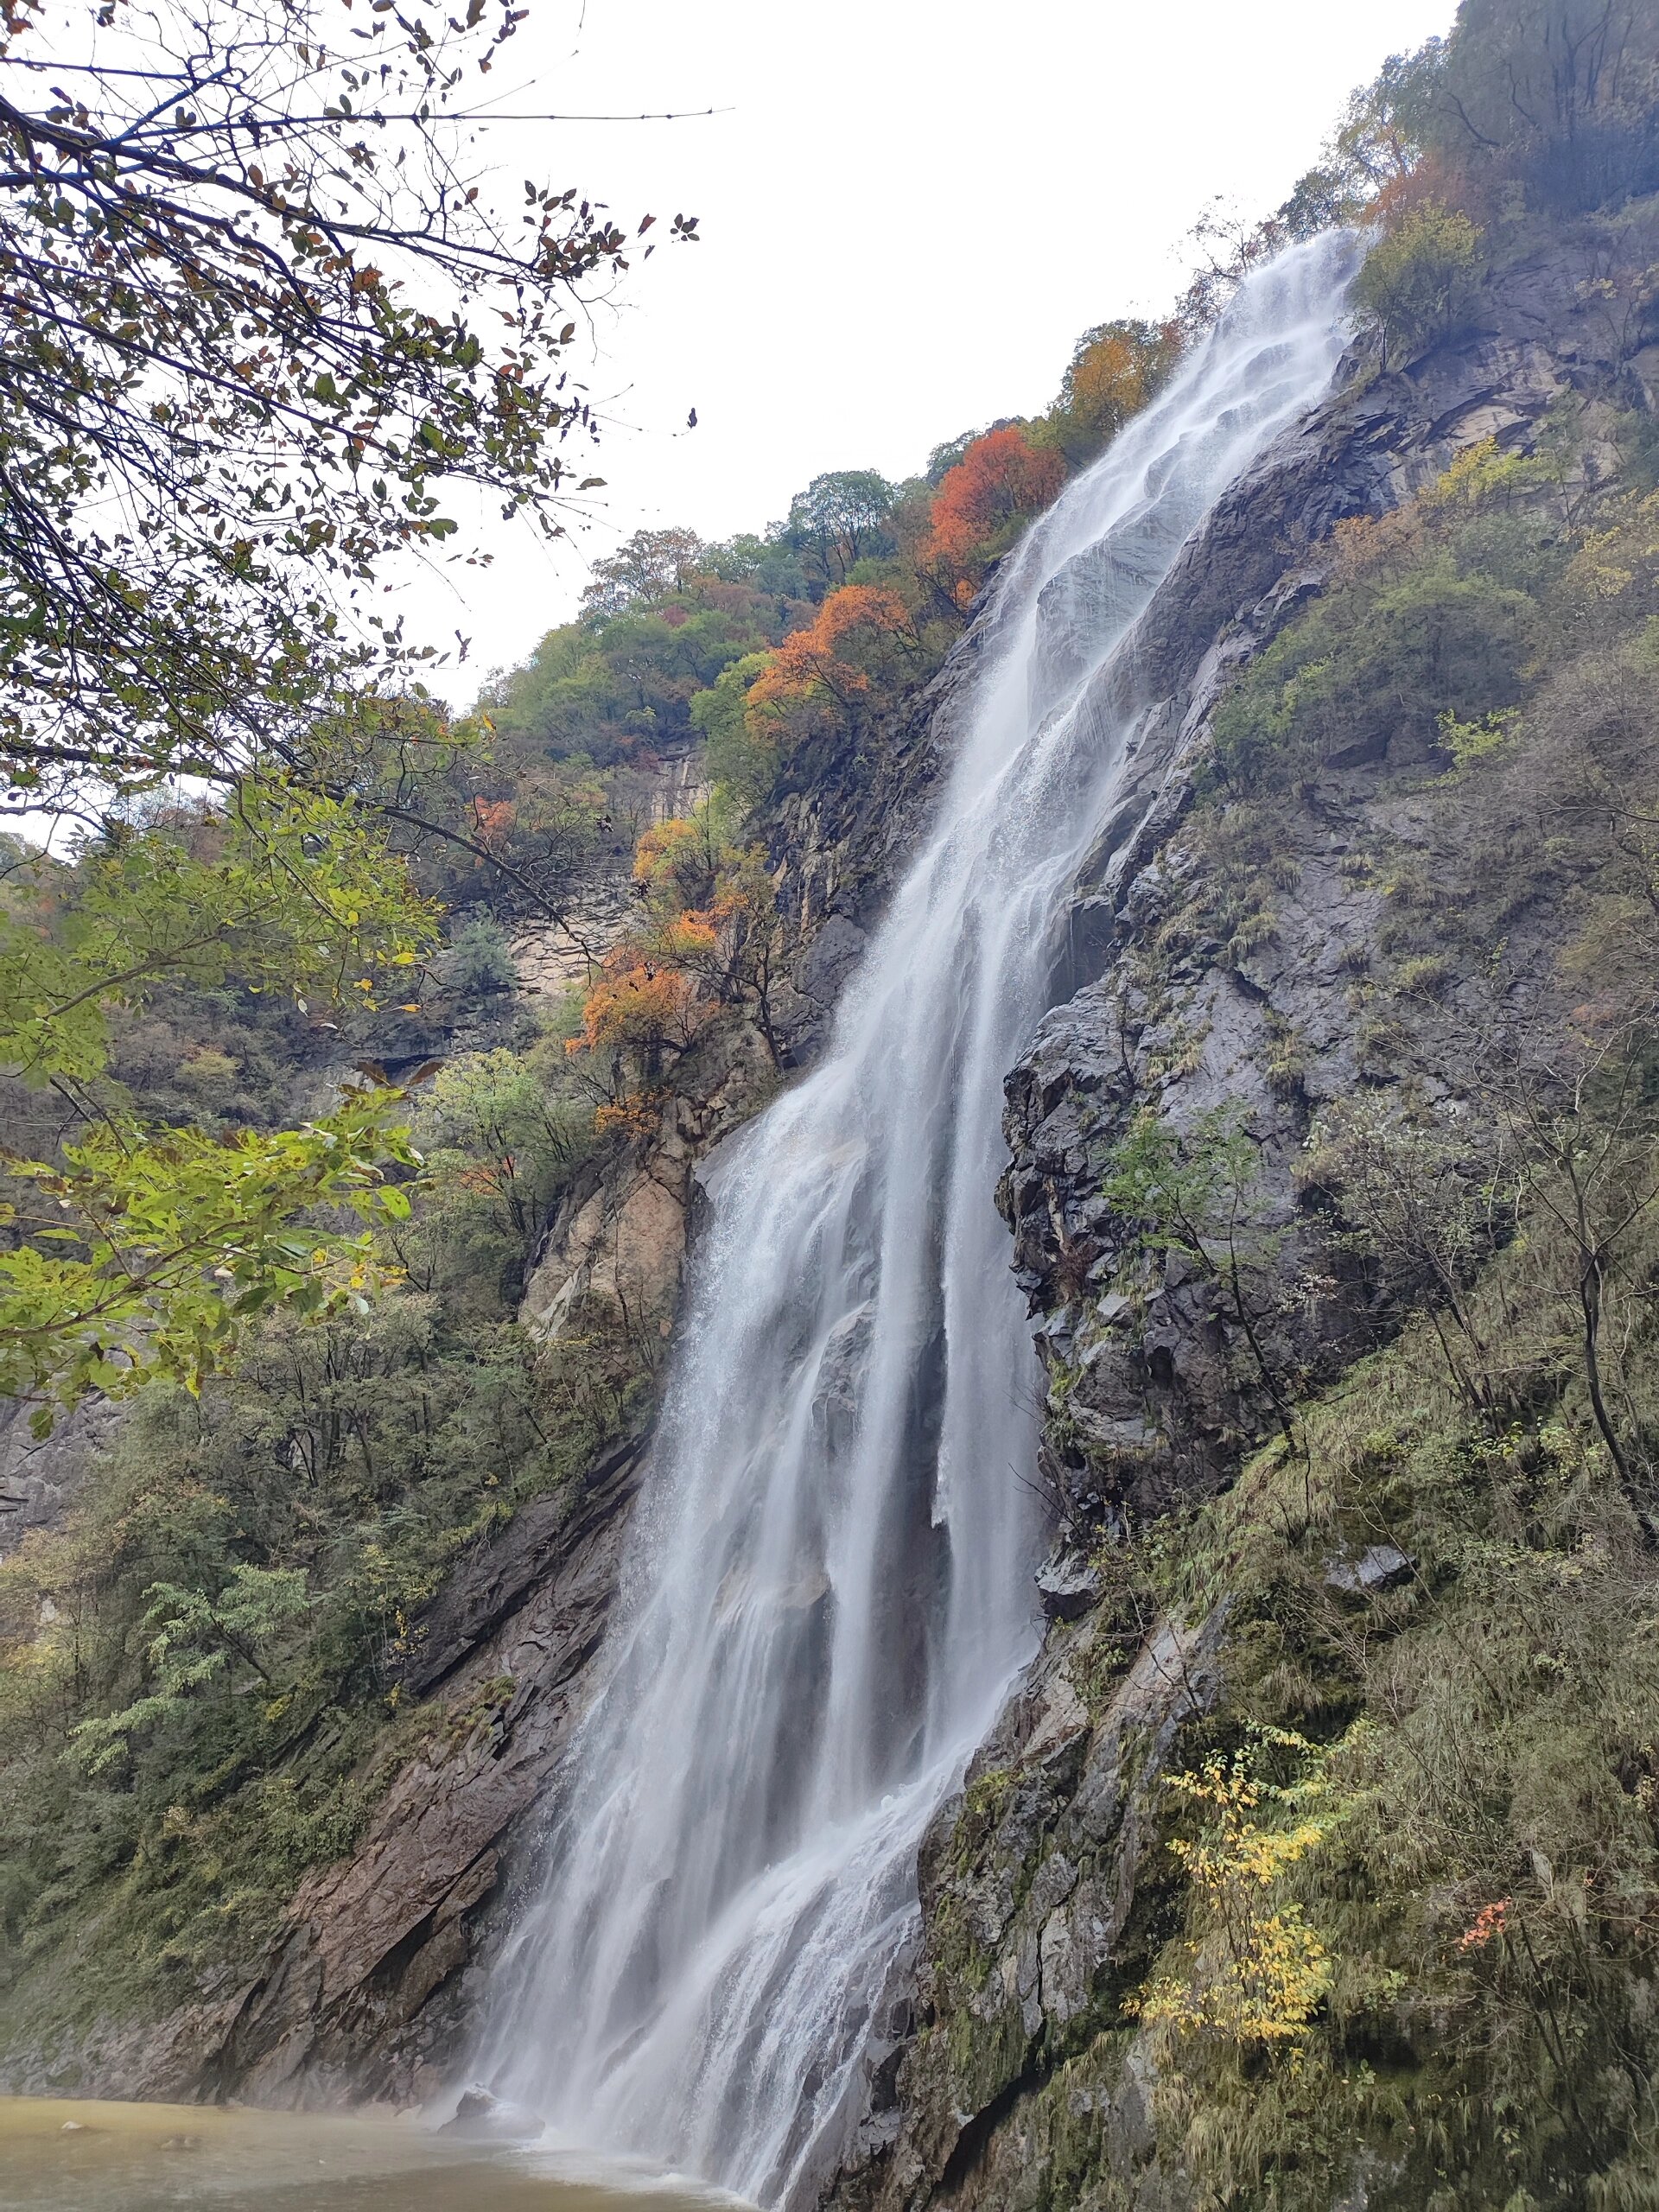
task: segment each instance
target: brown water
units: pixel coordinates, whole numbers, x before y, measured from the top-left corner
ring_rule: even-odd
[[[414,2119],[326,2116],[194,2107],[0,2098],[0,2212],[708,2212],[736,2201],[540,2145],[514,2147],[461,2142],[435,2135]]]

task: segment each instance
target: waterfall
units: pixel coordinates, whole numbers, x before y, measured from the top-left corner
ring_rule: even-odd
[[[1032,1575],[1043,1532],[1032,1485],[1039,1377],[993,1193],[1002,1164],[1001,1085],[1050,1000],[1071,885],[1111,802],[1133,720],[1110,696],[1109,664],[1179,550],[1227,484],[1325,391],[1340,351],[1351,243],[1332,236],[1293,250],[1254,275],[1169,386],[1030,531],[998,582],[934,821],[847,992],[823,1061],[724,1148],[686,1290],[685,1315],[598,1693],[559,1777],[543,1891],[518,1923],[499,1974],[478,2067],[498,2091],[573,2139],[689,2170],[766,2205],[800,2202],[844,2139],[882,1986],[915,1928],[918,1843],[1036,1646]]]

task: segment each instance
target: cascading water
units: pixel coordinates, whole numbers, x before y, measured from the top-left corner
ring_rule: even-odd
[[[1002,1163],[1001,1084],[1048,1003],[1070,885],[1110,804],[1132,717],[1098,706],[1108,664],[1197,523],[1241,469],[1325,390],[1340,349],[1351,245],[1335,236],[1294,250],[1249,278],[1218,327],[1166,391],[1065,494],[1007,563],[935,823],[848,992],[824,1061],[729,1145],[699,1251],[602,1686],[562,1773],[544,1889],[509,1947],[479,2064],[498,2091],[574,2138],[693,2171],[766,2204],[803,2193],[846,2120],[872,2006],[913,1923],[918,1840],[1033,1650],[1035,1361],[992,1195]]]

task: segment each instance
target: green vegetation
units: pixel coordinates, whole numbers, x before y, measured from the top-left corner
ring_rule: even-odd
[[[1655,2035],[1644,1992],[1659,1924],[1659,1845],[1653,1780],[1659,1595],[1648,1527],[1602,1447],[1581,1357],[1576,1249],[1542,1202],[1523,1207],[1525,1233],[1465,1291],[1468,1327],[1452,1362],[1427,1321],[1300,1414],[1301,1453],[1271,1449],[1226,1498],[1147,1536],[1142,1567],[1160,1601],[1198,1612],[1225,1596],[1232,1607],[1225,1694],[1206,1732],[1223,1762],[1263,1729],[1294,1731],[1330,1747],[1321,1771],[1346,1812],[1334,1832],[1262,1881],[1263,1911],[1295,1915],[1325,1955],[1328,1986],[1284,2058],[1262,2064],[1253,2037],[1202,2003],[1214,1909],[1197,1884],[1190,1926],[1158,1973],[1176,1981],[1150,2025],[1168,2045],[1154,2103],[1163,2151],[1224,2203],[1327,2207],[1333,2174],[1367,2172],[1376,2206],[1637,2203],[1653,2167]],[[1643,1287],[1659,1250],[1650,1210],[1625,1255],[1618,1305],[1621,1406],[1649,1449],[1659,1375]],[[1332,1567],[1389,1547],[1377,1587],[1340,1586]]]
[[[1409,209],[1369,254],[1353,288],[1354,304],[1379,326],[1387,352],[1398,351],[1408,359],[1465,327],[1474,308],[1482,234],[1465,214],[1426,201]]]
[[[1275,1441],[1224,1497],[1144,1529],[1111,1563],[1136,1612],[1228,1611],[1223,1691],[1212,1712],[1188,1729],[1162,1808],[1166,1849],[1141,1874],[1122,1964],[1140,1980],[1114,1989],[1020,2111],[1032,2164],[1020,2203],[1121,2211],[1142,2201],[1149,2152],[1174,2187],[1216,2205],[1325,2212],[1362,2183],[1375,2212],[1640,2207],[1650,2202],[1659,2127],[1650,1979],[1659,1931],[1658,1579],[1651,1539],[1602,1450],[1579,1355],[1575,1255],[1541,1209],[1466,1289],[1470,1325],[1490,1350],[1477,1408],[1425,1319],[1299,1412],[1299,1452]],[[1624,1280],[1621,1387],[1649,1444],[1659,1432],[1659,1360],[1646,1304],[1659,1226],[1649,1211]],[[1381,1554],[1369,1583],[1353,1570]]]
[[[1382,230],[1356,286],[1355,302],[1383,337],[1384,359],[1408,360],[1478,318],[1478,287],[1491,253],[1536,234],[1536,226],[1621,205],[1659,188],[1659,26],[1637,0],[1461,0],[1451,34],[1389,59],[1373,83],[1355,92],[1318,162],[1271,217],[1252,226],[1213,215],[1198,226],[1205,261],[1181,303],[1179,319],[1186,327],[1211,318],[1242,271],[1284,245],[1338,223],[1362,223]]]
[[[1047,417],[959,441],[907,486],[857,469],[818,476],[767,533],[709,546],[688,530],[640,531],[596,566],[582,611],[452,727],[419,692],[394,640],[379,661],[319,648],[276,739],[239,737],[228,781],[204,753],[151,750],[114,781],[88,841],[66,860],[10,848],[0,887],[0,1077],[13,1136],[0,1273],[0,1382],[38,1412],[146,1383],[60,1524],[24,1540],[0,1567],[0,1997],[14,2031],[77,2009],[151,2013],[256,1961],[305,1869],[350,1850],[403,1757],[452,1717],[405,1703],[402,1675],[448,1567],[533,1497],[575,1497],[598,1452],[649,1418],[661,1336],[619,1296],[584,1295],[553,1344],[537,1350],[515,1323],[528,1275],[562,1201],[649,1154],[705,1039],[742,1031],[777,1063],[772,1002],[787,946],[761,836],[769,803],[843,746],[859,747],[938,666],[980,583],[1030,516],[1169,372],[1174,332],[1113,324],[1087,334]],[[537,1020],[515,995],[517,930],[531,921],[585,957],[569,1000]],[[659,820],[664,760],[702,739],[714,793]],[[458,451],[446,417],[420,483],[525,459]],[[205,798],[172,788],[173,765],[207,778]]]
[[[333,1314],[372,1286],[370,1244],[323,1217],[328,1209],[377,1224],[406,1212],[410,1152],[396,1085],[376,1082],[321,1105],[315,1122],[220,1133],[138,1121],[110,1079],[109,1021],[165,987],[271,991],[341,1006],[417,967],[439,935],[432,880],[417,880],[421,852],[439,845],[497,865],[474,821],[456,740],[418,688],[423,660],[376,607],[404,556],[447,556],[449,493],[482,489],[555,532],[569,468],[566,441],[589,427],[563,367],[584,283],[626,269],[629,239],[575,192],[527,184],[524,222],[454,182],[468,71],[487,71],[517,15],[437,23],[323,0],[125,16],[112,41],[76,9],[8,10],[0,257],[10,312],[0,437],[0,766],[11,809],[56,813],[83,846],[74,868],[13,861],[0,917],[0,1067],[68,1109],[49,1147],[8,1155],[0,1260],[0,1391],[31,1395],[41,1430],[59,1404],[171,1376],[196,1389],[269,1306]],[[233,1086],[233,1071],[198,1057],[188,1079],[205,1103]]]
[[[1657,1787],[1659,1362],[1650,1294],[1659,1256],[1659,1116],[1652,963],[1659,671],[1652,459],[1644,426],[1605,399],[1559,406],[1529,457],[1481,445],[1395,513],[1336,531],[1325,588],[1242,674],[1215,717],[1215,747],[1183,833],[1190,892],[1172,905],[1150,957],[1248,963],[1273,940],[1305,851],[1367,823],[1341,874],[1378,903],[1348,995],[1376,1081],[1313,1116],[1300,1180],[1302,1217],[1393,1343],[1312,1397],[1292,1361],[1259,1394],[1281,1430],[1225,1497],[1135,1530],[1103,1562],[1136,1616],[1227,1614],[1220,1698],[1187,1734],[1127,1954],[1140,1980],[1033,2093],[1027,2124],[1047,2163],[1033,2203],[1128,2205],[1105,2137],[1064,2115],[1112,2108],[1133,2047],[1160,2166],[1206,2203],[1311,2212],[1360,2189],[1375,2212],[1649,2205],[1659,2142],[1650,1986],[1659,1929]],[[1519,122],[1529,48],[1571,10],[1465,8],[1456,34],[1395,83],[1414,120],[1399,178],[1430,172],[1433,194],[1398,192],[1360,288],[1395,359],[1456,333],[1494,228],[1511,245],[1543,211],[1580,205],[1593,162],[1618,161],[1617,195],[1644,186],[1651,125],[1567,70],[1553,97],[1623,115],[1570,162],[1542,123]],[[1230,1166],[1225,1108],[1182,1132],[1147,1114],[1119,1148],[1108,1192],[1143,1243],[1194,1255],[1226,1313],[1227,1225],[1250,1219],[1249,1159]],[[1495,136],[1455,173],[1432,105],[1453,89]],[[1513,67],[1519,105],[1502,124],[1470,87]],[[1647,21],[1600,10],[1578,30],[1641,43]]]
[[[1163,2202],[1299,2212],[1362,2199],[1375,2212],[1631,2212],[1653,2203],[1659,2148],[1652,1981],[1658,1942],[1659,1345],[1651,1315],[1659,1234],[1654,917],[1659,876],[1659,594],[1651,427],[1610,393],[1562,401],[1527,454],[1480,445],[1396,512],[1334,533],[1323,588],[1234,682],[1176,844],[1159,931],[1133,966],[1162,1084],[1192,1071],[1177,975],[1211,963],[1269,978],[1287,905],[1333,864],[1354,903],[1338,965],[1361,1052],[1359,1086],[1315,1111],[1274,1069],[1295,1047],[1274,1032],[1268,1087],[1306,1132],[1294,1227],[1267,1239],[1243,1109],[1141,1116],[1115,1149],[1105,1189],[1126,1236],[1118,1291],[1158,1283],[1161,1254],[1207,1290],[1273,1438],[1224,1497],[1135,1527],[1100,1554],[1109,1649],[1157,1616],[1224,1623],[1216,1704],[1185,1731],[1154,1806],[1161,1836],[1090,2014],[988,2075],[997,2091],[1027,2068],[1007,2139],[1020,2144],[1020,2207],[1114,2212]],[[1219,275],[1329,213],[1368,211],[1382,232],[1357,289],[1386,371],[1479,326],[1488,270],[1548,238],[1552,222],[1658,184],[1650,10],[1470,2],[1450,39],[1389,65],[1273,226],[1217,245]],[[1342,1284],[1364,1330],[1395,1338],[1315,1394],[1281,1317]],[[1055,1389],[1054,1438],[1071,1434],[1071,1370]]]
[[[1283,1237],[1262,1221],[1255,1143],[1239,1109],[1225,1105],[1202,1114],[1190,1130],[1178,1132],[1148,1107],[1115,1149],[1103,1189],[1116,1219],[1129,1229],[1137,1261],[1151,1256],[1161,1278],[1166,1259],[1178,1259],[1210,1288],[1247,1348],[1253,1380],[1266,1392],[1287,1440],[1292,1440],[1292,1401],[1298,1378],[1285,1374],[1269,1350],[1269,1332],[1296,1291],[1282,1284],[1277,1266]]]
[[[1452,31],[1416,90],[1418,128],[1427,156],[1466,174],[1471,188],[1496,205],[1516,189],[1540,209],[1568,216],[1659,188],[1659,127],[1656,126],[1655,72],[1659,61],[1659,25],[1643,7],[1597,5],[1593,0],[1464,0]]]
[[[1118,321],[1084,334],[1052,407],[1029,423],[1000,423],[938,449],[925,473],[897,485],[865,468],[824,473],[791,501],[787,517],[765,532],[710,545],[688,528],[639,531],[595,566],[580,620],[550,632],[526,664],[488,685],[480,700],[484,798],[523,811],[527,793],[588,779],[597,810],[614,811],[618,782],[604,794],[591,779],[642,765],[702,733],[714,776],[744,808],[762,801],[794,750],[811,737],[862,738],[873,714],[888,709],[936,669],[988,571],[1073,470],[1086,465],[1169,376],[1181,349],[1178,327]],[[514,861],[522,825],[508,821],[498,852]],[[750,713],[749,692],[770,674],[770,704]],[[908,649],[901,664],[884,656],[885,642],[902,632]]]
[[[1316,833],[1303,801],[1320,777],[1385,769],[1421,791],[1425,837],[1382,836],[1341,861],[1345,875],[1376,890],[1384,905],[1351,970],[1386,1059],[1390,1014],[1383,1001],[1442,997],[1457,979],[1502,962],[1510,931],[1573,881],[1598,920],[1580,961],[1603,957],[1629,976],[1633,932],[1645,943],[1649,846],[1630,779],[1646,780],[1642,761],[1656,683],[1649,630],[1659,601],[1649,533],[1655,503],[1648,452],[1633,421],[1604,404],[1562,408],[1532,457],[1477,445],[1414,500],[1381,519],[1340,524],[1331,543],[1328,588],[1248,668],[1216,713],[1213,752],[1199,771],[1200,803],[1185,831],[1196,860],[1194,895],[1169,914],[1151,951],[1154,963],[1207,944],[1236,965],[1273,940],[1283,895],[1298,880],[1302,841]],[[1615,473],[1591,457],[1597,442],[1624,456]]]
[[[502,1047],[453,1060],[422,1099],[416,1129],[427,1164],[420,1205],[383,1234],[402,1282],[365,1310],[308,1324],[284,1310],[259,1323],[231,1371],[191,1393],[157,1383],[130,1411],[79,1508],[60,1529],[23,1544],[0,1568],[0,1948],[31,2005],[156,2008],[254,1959],[307,1866],[348,1850],[404,1751],[447,1720],[442,1707],[404,1712],[399,1667],[420,1646],[416,1616],[461,1549],[501,1526],[526,1499],[574,1485],[606,1439],[637,1427],[648,1406],[652,1347],[630,1336],[626,1315],[594,1305],[573,1355],[542,1357],[513,1320],[525,1272],[553,1207],[594,1147],[593,1119],[556,1032],[514,1052]]]
[[[1426,759],[1458,728],[1490,732],[1522,698],[1525,668],[1567,613],[1560,590],[1571,559],[1572,538],[1549,461],[1501,454],[1491,441],[1463,455],[1435,486],[1382,520],[1343,523],[1334,534],[1332,586],[1255,659],[1217,715],[1214,777],[1249,793],[1293,787],[1300,773],[1382,758]],[[1476,740],[1462,738],[1465,757]]]

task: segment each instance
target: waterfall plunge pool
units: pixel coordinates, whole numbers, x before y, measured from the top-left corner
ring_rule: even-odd
[[[542,2143],[512,2145],[445,2138],[416,2120],[187,2106],[0,2097],[0,2212],[708,2212],[739,2205],[731,2196]]]

